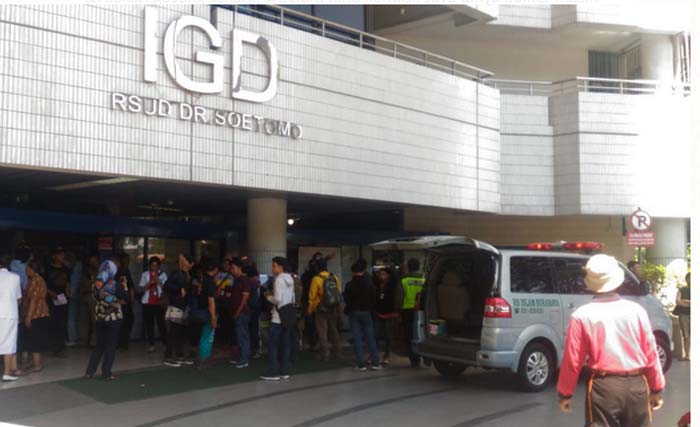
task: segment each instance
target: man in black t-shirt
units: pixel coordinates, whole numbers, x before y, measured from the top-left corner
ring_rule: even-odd
[[[51,258],[45,273],[45,279],[47,287],[47,297],[51,320],[49,341],[52,354],[56,357],[65,357],[65,346],[67,335],[68,305],[68,300],[70,297],[70,281],[71,271],[65,264],[65,253],[64,249],[60,247],[56,247],[51,252]]]

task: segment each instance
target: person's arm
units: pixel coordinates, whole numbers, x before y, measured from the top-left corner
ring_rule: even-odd
[[[145,291],[147,286],[148,286],[150,281],[149,278],[149,272],[147,271],[142,273],[140,279],[139,283],[139,287],[144,291]]]
[[[686,300],[681,297],[682,293],[680,289],[679,289],[676,294],[676,305],[680,307],[687,308],[691,307],[690,306],[690,300]]]
[[[271,291],[266,294],[266,299],[273,305],[277,306],[279,301],[278,297],[280,294],[280,289],[282,285],[281,283],[282,281],[280,276],[276,276],[274,280]]]
[[[209,296],[208,299],[208,309],[210,316],[212,329],[216,329],[217,325],[216,311],[215,304],[215,300],[214,296]]]
[[[565,340],[565,347],[563,359],[561,364],[559,378],[557,388],[560,401],[560,407],[563,412],[571,412],[571,401],[579,378],[580,372],[585,362],[586,357],[588,353],[588,343],[584,335],[583,323],[572,315]]]
[[[336,310],[336,316],[337,318],[341,318],[343,313],[343,308],[344,302],[342,301],[337,305]],[[343,288],[340,281],[337,276],[333,275],[333,277],[336,283],[339,293],[342,299],[343,292]]]
[[[666,386],[666,382],[656,348],[656,340],[653,334],[650,322],[647,313],[641,309],[639,315],[640,329],[642,336],[641,343],[642,351],[646,354],[647,364],[643,370],[648,383],[650,394],[660,396]]]

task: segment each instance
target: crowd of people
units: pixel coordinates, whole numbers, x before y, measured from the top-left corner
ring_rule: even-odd
[[[299,277],[285,258],[277,257],[272,260],[272,277],[261,276],[255,263],[244,257],[227,257],[221,263],[206,256],[196,261],[187,254],[179,253],[174,271],[163,271],[161,258],[154,256],[148,259],[148,267],[135,282],[129,270],[130,256],[122,253],[101,261],[96,254],[78,260],[59,246],[53,249],[46,264],[41,266],[27,246],[19,246],[13,257],[3,256],[0,261],[0,354],[4,355],[4,381],[15,381],[20,377],[43,369],[42,354],[66,358],[67,347],[81,346],[93,348],[84,377],[93,378],[100,367],[103,379],[114,380],[112,369],[118,348],[128,349],[132,336],[136,305],[141,305],[143,336],[148,352],[155,352],[158,340],[162,343],[163,364],[174,369],[188,364],[203,368],[210,362],[215,343],[231,353],[230,363],[238,369],[245,369],[266,350],[270,366],[261,378],[265,380],[287,379],[301,351],[317,352],[319,361],[338,360],[341,352],[341,327],[344,313],[349,319],[357,368],[379,370],[390,361],[399,326],[413,366],[419,366],[419,358],[410,351],[414,305],[423,285],[419,260],[408,261],[409,273],[400,279],[393,268],[384,268],[372,274],[365,260],[359,258],[352,266],[352,278],[344,287],[328,267],[330,255],[314,254]],[[380,360],[378,340],[383,353]]]

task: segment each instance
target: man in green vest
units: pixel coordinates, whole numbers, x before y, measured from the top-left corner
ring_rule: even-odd
[[[412,258],[407,261],[408,274],[401,279],[401,286],[399,291],[402,295],[401,318],[403,333],[408,356],[411,362],[411,366],[416,368],[420,366],[420,357],[413,352],[412,345],[415,309],[416,299],[423,289],[425,279],[420,270],[421,265],[419,259]]]

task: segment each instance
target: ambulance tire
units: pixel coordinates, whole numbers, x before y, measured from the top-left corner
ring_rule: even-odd
[[[462,364],[455,363],[443,361],[434,360],[433,364],[436,370],[443,376],[449,378],[454,378],[462,374],[466,370],[467,366]]]
[[[549,349],[545,345],[535,342],[526,346],[521,356],[517,376],[522,390],[528,392],[539,392],[545,390],[549,385],[555,373],[556,368],[553,357]]]

